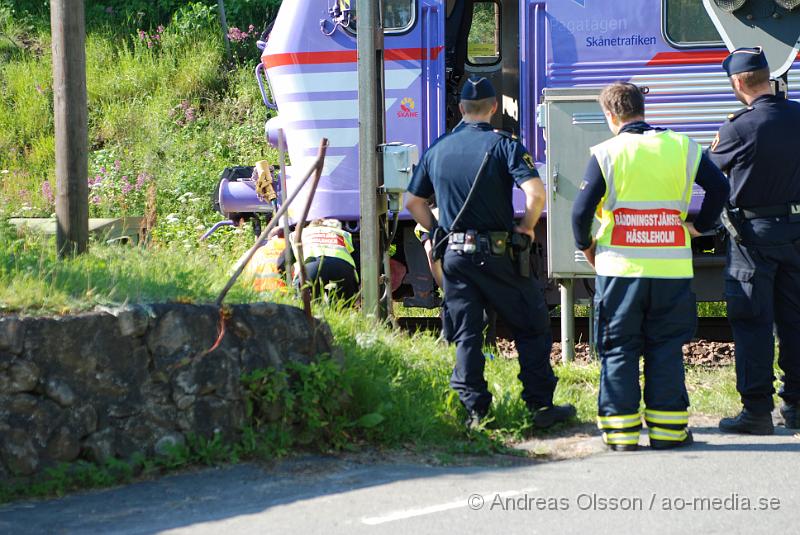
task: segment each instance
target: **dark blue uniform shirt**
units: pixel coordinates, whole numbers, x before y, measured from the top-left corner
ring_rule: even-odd
[[[712,162],[729,175],[731,185],[730,204],[735,207],[752,208],[800,201],[800,103],[785,99],[781,96],[764,95],[756,99],[750,106],[730,115],[728,121],[722,125],[716,139],[707,153]]]
[[[584,181],[573,205],[572,220],[573,232],[577,247],[581,250],[588,249],[592,244],[591,229],[592,223],[598,206],[606,192],[606,183],[596,157],[592,156],[584,176]],[[726,178],[704,154],[699,165],[695,182],[704,189],[705,195],[701,208],[694,221],[695,228],[700,232],[706,232],[714,227],[728,196],[729,188]],[[636,122],[625,125],[619,133],[631,133],[640,134],[654,128],[645,122]]]
[[[408,191],[417,197],[428,198],[435,193],[439,214],[439,225],[447,230],[512,231],[514,223],[514,210],[512,202],[512,188],[538,176],[533,160],[521,143],[505,133],[495,132],[489,123],[467,123],[440,138],[425,153],[416,169]],[[490,156],[478,187],[456,229],[450,228],[455,217],[462,208],[487,152]]]

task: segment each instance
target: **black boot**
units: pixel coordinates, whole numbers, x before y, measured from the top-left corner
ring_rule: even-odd
[[[784,424],[787,429],[800,429],[800,404],[790,404],[784,403],[780,409],[780,412],[784,419]]]
[[[559,423],[568,421],[576,416],[576,409],[571,405],[555,405],[547,407],[543,407],[536,409],[531,409],[533,425],[538,428],[547,428]]]
[[[744,408],[736,417],[724,418],[719,422],[719,428],[722,432],[731,433],[759,435],[770,435],[774,434],[774,428],[771,413],[759,414],[751,412]]]
[[[687,434],[686,438],[681,441],[675,441],[655,439],[650,439],[650,447],[655,450],[662,450],[678,448],[688,446],[693,444],[693,435],[691,430],[687,430]]]
[[[640,445],[636,444],[610,444],[606,443],[607,448],[612,451],[623,452],[627,452],[638,451]]]
[[[468,414],[465,420],[464,424],[467,430],[471,431],[479,429],[484,425],[488,412],[489,411],[468,410]]]

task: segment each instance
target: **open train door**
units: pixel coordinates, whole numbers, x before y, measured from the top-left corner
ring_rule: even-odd
[[[416,20],[408,32],[395,35],[387,34],[386,43],[386,125],[388,142],[401,141],[417,145],[420,154],[446,132],[446,100],[447,90],[446,63],[447,59],[445,26],[448,13],[448,2],[444,0],[416,0]],[[411,286],[414,294],[404,300],[404,306],[431,308],[440,305],[435,283],[430,273],[427,257],[411,226],[405,226],[402,231],[402,240],[406,266],[408,270],[403,282]],[[412,84],[405,92],[393,90],[391,80],[409,76],[409,70],[419,74],[419,83]],[[385,16],[390,18],[392,3],[400,0],[383,0]]]

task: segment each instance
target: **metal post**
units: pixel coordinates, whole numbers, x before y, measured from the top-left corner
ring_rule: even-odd
[[[285,249],[284,250],[284,260],[285,276],[287,287],[291,287],[293,276],[293,256],[292,249],[290,245],[290,234],[289,215],[287,210],[284,216],[282,222],[284,234]],[[280,176],[281,198],[281,205],[285,204],[287,197],[286,162],[286,146],[285,135],[283,129],[278,129],[279,156]]]
[[[593,300],[590,300],[589,307],[589,348],[590,358],[597,359],[598,355],[597,356],[595,333],[594,327],[595,323],[595,317],[596,311],[594,305]]]
[[[56,198],[57,248],[60,258],[86,252],[88,242],[88,117],[86,79],[85,27],[84,0],[51,0],[52,47],[57,191]]]
[[[218,9],[220,21],[221,28],[222,28],[224,44],[225,44],[226,56],[229,62],[232,61],[232,56],[229,35],[228,37],[229,29],[227,23],[225,7],[224,6],[224,0],[218,0]]]
[[[564,363],[568,363],[573,361],[575,357],[575,328],[574,305],[574,279],[562,279],[560,283],[561,309],[561,338],[562,358]]]
[[[382,183],[381,177],[382,171],[379,159],[378,146],[383,142],[385,109],[383,85],[383,33],[381,25],[382,0],[357,0],[358,26],[358,72],[359,118],[360,230],[361,295],[363,312],[368,316],[379,317],[381,250],[380,246],[378,188]]]

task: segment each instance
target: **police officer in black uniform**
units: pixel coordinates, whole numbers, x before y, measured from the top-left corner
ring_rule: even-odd
[[[523,146],[509,134],[494,130],[489,123],[497,108],[495,90],[486,78],[467,80],[461,94],[460,110],[464,118],[464,125],[439,139],[424,155],[408,189],[410,194],[406,206],[419,224],[428,229],[440,226],[434,233],[436,250],[443,254],[443,271],[445,299],[452,322],[457,357],[450,383],[468,412],[467,427],[475,427],[487,415],[492,399],[484,377],[483,330],[483,311],[489,304],[512,330],[519,356],[522,397],[532,413],[535,427],[547,427],[573,417],[576,410],[571,406],[553,406],[553,394],[557,381],[549,361],[552,342],[548,312],[538,281],[525,267],[535,227],[544,206],[545,193],[532,159]],[[512,192],[515,183],[526,193],[526,212],[521,222],[515,226]],[[439,221],[435,219],[426,201],[434,192],[439,206]]]
[[[712,161],[729,176],[732,185],[726,225],[731,235],[725,283],[728,316],[734,332],[737,376],[737,385],[744,407],[740,414],[720,421],[720,430],[736,433],[772,434],[774,430],[771,414],[773,407],[774,324],[779,340],[779,365],[784,374],[781,395],[784,401],[781,411],[787,428],[800,428],[800,208],[800,104],[786,99],[783,94],[774,95],[769,78],[771,72],[761,48],[741,48],[731,53],[723,63],[737,98],[747,106],[731,115],[721,128],[708,153]]]

